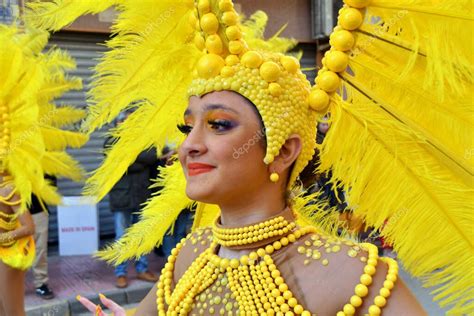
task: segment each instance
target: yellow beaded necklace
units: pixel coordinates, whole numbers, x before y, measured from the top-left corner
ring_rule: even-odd
[[[264,241],[273,237],[282,236],[287,234],[296,227],[296,222],[289,222],[282,216],[278,216],[260,223],[244,227],[232,228],[226,228],[220,227],[217,219],[212,228],[213,239],[216,243],[222,246],[227,247],[247,245],[261,241]]]

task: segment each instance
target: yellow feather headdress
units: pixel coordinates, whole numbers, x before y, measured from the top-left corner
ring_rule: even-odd
[[[66,146],[81,147],[87,140],[87,135],[60,129],[64,125],[76,122],[84,117],[84,111],[54,105],[51,101],[67,90],[81,88],[81,81],[75,78],[68,78],[65,74],[65,70],[74,68],[75,63],[69,56],[59,50],[53,49],[47,53],[41,52],[47,43],[49,33],[32,29],[21,33],[14,26],[0,25],[0,40],[2,47],[0,54],[0,133],[2,134],[0,146],[0,159],[2,171],[12,175],[15,188],[21,197],[21,209],[24,210],[29,203],[32,192],[48,204],[59,204],[61,199],[55,188],[48,182],[44,180],[44,174],[69,177],[75,180],[81,180],[83,171],[77,162],[64,151]]]
[[[331,48],[325,56],[314,85],[306,94],[306,106],[322,115],[330,113],[331,128],[320,149],[321,159],[320,172],[331,170],[334,183],[345,188],[351,209],[393,244],[405,266],[414,276],[421,277],[426,286],[434,286],[441,306],[450,305],[452,314],[465,314],[474,308],[473,274],[469,273],[473,262],[473,122],[472,99],[473,83],[472,36],[473,28],[472,1],[386,0],[345,0],[337,25],[330,37]],[[195,1],[142,1],[119,0],[108,2],[121,12],[112,29],[116,36],[107,43],[110,48],[97,68],[97,75],[91,94],[91,111],[86,127],[91,131],[111,120],[124,108],[135,106],[139,108],[115,133],[119,140],[109,153],[106,162],[89,181],[88,191],[102,198],[141,151],[153,145],[161,147],[167,139],[180,139],[174,128],[187,102],[186,95],[230,88],[221,85],[212,78],[232,76],[232,61],[227,61],[228,55],[238,55],[238,65],[247,51],[260,51],[264,60],[268,61],[264,52],[272,47],[257,46],[248,36],[260,32],[247,29],[240,38],[235,28],[227,34],[228,26],[239,25],[230,0]],[[119,261],[150,250],[162,237],[163,229],[148,244],[138,228],[162,216],[168,216],[174,220],[182,207],[191,203],[181,196],[186,182],[176,166],[164,174],[163,185],[173,184],[175,194],[168,191],[151,199],[144,211],[144,222],[130,230],[120,243],[103,254],[106,258]],[[93,3],[86,9],[84,1],[76,6],[72,0],[33,4],[41,14],[38,24],[51,30],[58,30],[84,12],[98,12]],[[219,212],[215,206],[197,205],[195,227],[209,222]],[[316,116],[308,115],[307,124],[311,130],[316,123]],[[281,60],[273,59],[280,71],[288,71]],[[191,74],[196,67],[198,71],[190,90]],[[212,54],[219,56],[205,59],[210,63],[202,65],[202,58]],[[250,93],[248,89],[242,89],[241,94]],[[255,58],[250,58],[249,69]],[[171,203],[177,199],[183,203]]]

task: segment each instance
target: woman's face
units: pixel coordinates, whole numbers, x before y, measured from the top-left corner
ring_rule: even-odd
[[[178,128],[188,136],[179,148],[179,158],[187,180],[186,192],[190,199],[213,204],[224,204],[236,199],[248,197],[268,181],[269,174],[268,167],[262,162],[265,154],[263,128],[252,104],[237,93],[226,91],[208,93],[201,98],[194,96],[190,98],[188,107],[184,115],[184,124]]]

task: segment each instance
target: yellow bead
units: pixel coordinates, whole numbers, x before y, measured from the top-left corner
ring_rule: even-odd
[[[355,288],[355,294],[360,297],[364,297],[368,294],[368,290],[367,286],[366,286],[362,284],[357,284]]]
[[[274,82],[270,83],[268,88],[271,95],[278,97],[279,96],[282,94],[283,90],[279,84]]]
[[[294,307],[297,306],[297,302],[296,298],[293,297],[288,299],[288,304],[290,307]],[[295,312],[296,314],[296,310],[295,308]]]
[[[300,68],[300,64],[298,60],[295,58],[291,56],[283,56],[280,58],[280,62],[286,70],[290,73],[296,73],[299,68]]]
[[[236,13],[232,11],[228,11],[223,13],[222,18],[223,23],[227,25],[227,26],[231,26],[237,24],[238,20],[238,17]]]
[[[381,288],[379,292],[379,293],[382,297],[386,298],[390,296],[390,290],[384,287],[385,288]]]
[[[229,52],[232,54],[237,54],[241,53],[244,47],[243,46],[242,42],[238,40],[234,40],[236,41],[230,41],[229,44]]]
[[[213,35],[208,36],[205,43],[206,49],[207,49],[209,53],[216,54],[221,54],[223,50],[223,45],[221,39],[217,34],[213,34]]]
[[[271,182],[278,182],[279,178],[279,175],[277,173],[273,172],[272,174],[271,172],[270,178]]]
[[[389,273],[386,278],[386,280],[393,282],[393,283],[396,282],[397,278],[397,275],[395,274]]]
[[[230,262],[230,267],[234,269],[238,268],[239,266],[239,260],[237,259],[231,259]]]
[[[308,311],[304,311],[300,314],[303,316],[311,316],[311,313]]]
[[[334,72],[341,72],[345,70],[348,64],[349,60],[348,56],[344,53],[339,51],[332,51],[325,57],[326,61],[326,65],[328,69]]]
[[[350,302],[354,307],[358,307],[361,306],[363,302],[361,298],[359,296],[355,295],[354,295],[350,298]]]
[[[202,30],[208,34],[215,34],[217,31],[219,27],[219,23],[216,16],[212,13],[207,13],[201,17],[200,23]]]
[[[296,305],[294,308],[294,312],[298,315],[302,314],[304,311],[304,309],[302,305]]]
[[[259,256],[258,255],[256,252],[252,252],[249,254],[249,258],[252,260],[257,260]]]
[[[366,265],[364,268],[364,272],[369,275],[371,275],[371,276],[375,274],[376,270],[374,266],[370,265]]]
[[[379,307],[374,305],[372,305],[371,307],[370,305],[368,312],[369,310],[369,316],[376,316],[381,314],[381,311]]]
[[[282,305],[281,303],[280,310],[281,312],[286,313],[288,312],[290,308],[288,304],[283,303]],[[284,300],[283,301],[284,303]]]
[[[353,315],[355,313],[355,309],[354,306],[350,305],[351,304],[346,304],[345,306],[344,304],[343,310],[346,315]]]
[[[220,72],[222,68],[225,64],[223,58],[218,55],[212,54],[207,54],[203,56],[202,56],[198,62],[197,65],[197,70],[200,77],[206,79],[217,76]]]
[[[262,257],[266,255],[266,253],[264,249],[263,248],[259,248],[257,251],[258,256]]]
[[[368,6],[370,2],[370,0],[343,0],[345,1],[343,2],[352,7],[359,8],[363,8]]]
[[[276,81],[279,77],[281,72],[279,67],[277,63],[270,61],[268,61],[263,63],[260,67],[260,74],[263,79],[268,82],[272,82]]]
[[[340,84],[340,79],[337,74],[331,71],[327,71],[321,74],[318,74],[317,81],[318,84],[321,89],[327,92],[333,92],[337,90],[339,88]]]
[[[372,282],[372,278],[371,276],[367,274],[363,274],[360,278],[360,282],[363,284],[367,286],[371,284]]]
[[[384,307],[386,304],[386,299],[382,296],[376,296],[374,300],[375,305],[377,305],[379,307]]]
[[[241,63],[245,66],[249,68],[257,68],[262,64],[263,60],[261,54],[255,51],[247,51],[241,58]]]
[[[327,110],[329,103],[329,95],[323,90],[319,89],[315,89],[309,94],[308,101],[310,108],[318,112],[324,112]]]
[[[346,30],[341,30],[331,34],[330,39],[330,44],[337,50],[342,51],[346,51],[350,50],[353,46],[355,41],[354,37],[351,32],[350,32]]]
[[[345,316],[345,313],[341,311],[337,312],[336,316]]]
[[[219,264],[221,268],[226,269],[230,264],[230,260],[226,258],[224,258],[220,260],[220,264]]]
[[[383,284],[384,287],[390,290],[393,289],[394,285],[393,281],[389,280],[385,280]]]
[[[338,20],[340,25],[345,29],[348,30],[354,30],[358,28],[362,23],[363,22],[363,18],[362,14],[358,9],[352,8],[346,8],[344,9],[343,9],[340,15]]]

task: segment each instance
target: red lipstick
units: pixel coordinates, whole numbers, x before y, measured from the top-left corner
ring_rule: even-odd
[[[206,173],[211,171],[215,168],[214,166],[202,163],[189,163],[187,166],[189,176],[194,176],[199,174]]]

